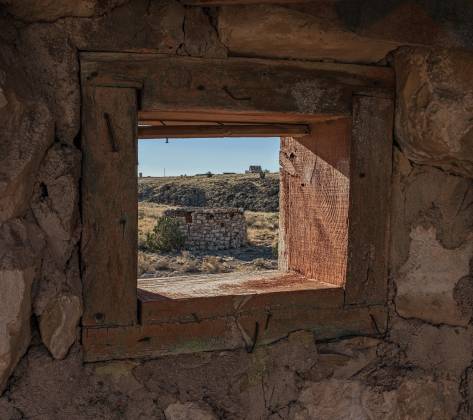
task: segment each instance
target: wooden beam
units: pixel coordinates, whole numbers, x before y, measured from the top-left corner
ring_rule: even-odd
[[[81,53],[82,80],[96,86],[145,86],[141,93],[139,108],[144,111],[173,111],[180,110],[190,114],[206,113],[219,121],[217,114],[231,114],[241,122],[249,122],[246,115],[270,115],[274,122],[284,122],[283,116],[297,117],[303,123],[309,116],[328,117],[351,116],[351,99],[354,94],[392,96],[394,87],[393,70],[383,67],[304,62],[233,58],[223,60],[182,57],[165,57],[153,54],[92,53]]]
[[[232,5],[269,4],[286,4],[309,3],[314,1],[312,0],[182,0],[181,3],[185,5],[198,6],[219,6]]]
[[[183,125],[179,126],[140,126],[138,129],[138,138],[143,139],[168,138],[197,138],[220,137],[275,137],[279,136],[296,137],[301,137],[310,134],[310,128],[306,125],[209,125],[205,126],[199,125],[194,125],[186,126]]]

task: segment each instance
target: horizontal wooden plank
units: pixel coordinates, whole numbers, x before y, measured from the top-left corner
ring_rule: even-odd
[[[154,110],[165,111],[183,110],[187,112],[230,113],[236,116],[240,115],[244,123],[246,114],[274,114],[282,116],[286,114],[304,116],[324,115],[341,116],[351,115],[351,98],[354,93],[367,92],[374,94],[381,92],[392,94],[394,81],[392,69],[369,66],[345,65],[330,63],[318,63],[235,58],[225,59],[210,59],[166,56],[150,54],[84,53],[81,56],[81,66],[85,80],[96,85],[121,85],[140,84],[144,86],[141,97],[141,110],[150,111]],[[275,122],[283,121],[278,117]]]
[[[192,123],[195,125],[200,124],[211,123],[217,125],[221,123],[238,124],[264,123],[267,124],[306,124],[316,122],[334,120],[345,117],[326,115],[304,115],[292,113],[254,113],[256,112],[235,113],[219,110],[215,110],[211,112],[207,112],[196,110],[186,111],[181,109],[177,111],[168,111],[160,110],[148,111],[138,111],[139,121],[144,124],[148,123],[151,125],[162,125],[162,121],[170,121],[169,125],[179,123],[186,125]]]
[[[170,138],[184,138],[237,137],[267,137],[284,136],[299,137],[309,135],[310,129],[307,125],[285,124],[287,125],[275,124],[260,124],[258,125],[192,125],[140,126],[138,129],[138,139],[145,139]]]
[[[267,4],[286,4],[309,3],[315,0],[181,0],[181,3],[185,5],[196,6],[217,6],[234,5]],[[336,1],[332,0],[330,1]]]
[[[333,339],[344,336],[361,335],[377,336],[383,334],[386,328],[386,308],[382,306],[345,309],[318,309],[310,311],[297,307],[277,309],[269,313],[250,313],[235,317],[221,317],[185,323],[150,324],[132,327],[97,328],[83,328],[84,360],[90,362],[114,359],[159,357],[164,355],[244,348],[250,350],[255,346],[269,344],[285,337],[291,332],[299,330],[312,330],[317,340]]]
[[[138,279],[138,296],[140,304],[141,323],[191,322],[219,316],[234,316],[244,312],[259,311],[267,311],[273,308],[285,307],[294,305],[311,309],[323,307],[342,307],[344,299],[344,292],[342,288],[328,284],[307,279],[303,276],[293,273],[281,273],[273,271],[234,273],[183,276],[168,278]]]

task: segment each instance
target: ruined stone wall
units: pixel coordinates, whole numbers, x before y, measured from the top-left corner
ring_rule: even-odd
[[[106,0],[44,1],[2,0],[0,19],[0,369],[0,419],[78,419],[218,419],[373,419],[471,419],[473,410],[472,242],[473,228],[473,153],[472,22],[471,1],[316,2],[290,6],[268,5],[213,8],[189,8],[177,1]],[[78,51],[134,51],[223,58],[234,55],[331,60],[394,66],[397,79],[397,97],[390,253],[389,324],[384,338],[360,337],[323,342],[310,332],[299,331],[271,346],[257,348],[251,353],[241,350],[164,357],[156,360],[83,364],[78,327],[82,311],[80,260],[78,248],[81,233],[79,207],[80,151],[80,95]]]
[[[181,224],[182,232],[186,238],[185,247],[190,250],[221,250],[242,247],[246,242],[246,222],[243,209],[229,208],[181,208],[165,210],[164,215],[177,218]]]

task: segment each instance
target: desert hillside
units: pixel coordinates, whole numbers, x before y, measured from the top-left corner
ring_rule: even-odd
[[[268,173],[264,179],[260,178],[259,174],[231,174],[207,176],[154,177],[139,178],[139,201],[176,206],[235,207],[258,212],[277,212],[279,205],[279,173]]]

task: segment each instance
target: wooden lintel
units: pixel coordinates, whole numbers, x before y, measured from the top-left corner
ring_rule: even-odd
[[[263,4],[289,4],[306,3],[313,2],[313,0],[182,0],[183,5],[200,6],[214,6],[237,5]]]
[[[183,125],[167,126],[140,126],[138,129],[138,138],[143,139],[168,138],[198,138],[221,137],[273,137],[277,136],[296,137],[301,137],[310,134],[310,129],[308,125],[298,125],[294,124],[290,125],[261,124],[259,125],[191,125],[187,126]]]

